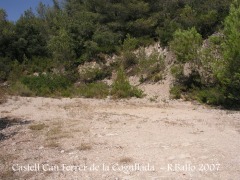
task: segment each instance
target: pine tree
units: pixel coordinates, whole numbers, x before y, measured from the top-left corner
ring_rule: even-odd
[[[231,6],[229,15],[226,19],[224,23],[224,29],[225,41],[223,45],[224,57],[225,61],[224,64],[224,71],[220,72],[219,74],[219,78],[224,88],[227,103],[234,106],[236,105],[240,105],[240,51],[240,2],[239,0],[235,0]]]

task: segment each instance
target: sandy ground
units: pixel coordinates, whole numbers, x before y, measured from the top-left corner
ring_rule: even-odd
[[[240,179],[240,112],[214,109],[190,102],[174,101],[163,101],[144,99],[136,99],[115,101],[110,99],[101,100],[83,99],[62,99],[40,98],[12,97],[4,104],[0,105],[0,149],[0,179],[92,179],[112,179],[150,180],[167,179],[232,179],[236,180]]]

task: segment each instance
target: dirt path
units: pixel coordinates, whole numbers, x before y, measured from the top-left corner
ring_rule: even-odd
[[[228,111],[212,109],[187,102],[171,101],[167,103],[159,102],[151,102],[146,99],[141,100],[135,99],[124,101],[80,99],[21,98],[13,97],[0,106],[0,139],[1,152],[0,157],[1,165],[0,169],[1,179],[99,179],[131,179],[135,180],[154,179],[240,179],[240,112]]]

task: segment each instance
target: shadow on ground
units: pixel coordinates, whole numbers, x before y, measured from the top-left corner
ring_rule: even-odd
[[[1,118],[0,119],[0,141],[7,139],[17,134],[17,131],[15,131],[11,132],[7,135],[2,132],[3,130],[8,128],[12,126],[23,125],[29,124],[32,121],[29,121],[17,118],[5,117]]]

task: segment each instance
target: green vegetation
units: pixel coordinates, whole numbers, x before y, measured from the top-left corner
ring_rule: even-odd
[[[183,90],[183,87],[178,85],[173,86],[170,90],[171,98],[174,99],[180,99],[181,98],[181,94]]]
[[[153,82],[157,82],[163,79],[163,72],[165,69],[165,60],[158,52],[154,51],[148,56],[147,55],[144,49],[140,49],[138,55],[137,54],[138,60],[138,65],[136,68],[137,73],[138,75],[142,75],[140,80],[142,83],[148,81]]]
[[[129,81],[128,81],[127,77],[124,72],[123,68],[120,68],[117,73],[117,77],[114,82],[112,86],[111,94],[112,94],[114,98],[124,98],[135,97],[139,98],[143,96],[143,92],[135,87],[130,85]]]
[[[160,41],[161,45],[168,46],[175,54],[177,59],[171,69],[172,75],[176,78],[171,92],[175,98],[186,97],[199,100],[204,103],[234,107],[240,104],[240,44],[239,19],[240,13],[239,0],[183,0],[179,1],[171,0],[128,0],[111,1],[105,0],[101,1],[95,0],[88,1],[66,0],[53,0],[53,6],[47,6],[42,3],[38,5],[36,14],[30,9],[24,12],[17,22],[10,22],[4,9],[0,9],[0,83],[7,82],[11,85],[8,89],[13,94],[28,96],[78,96],[103,98],[110,94],[118,98],[133,97],[142,97],[142,92],[135,87],[131,86],[126,75],[136,75],[140,77],[140,82],[157,82],[164,79],[165,60],[157,52],[147,55],[141,48]],[[117,78],[111,87],[110,87],[100,81],[110,77],[120,66],[124,67],[118,71]],[[119,55],[118,61],[106,66],[107,56]],[[84,65],[95,62],[100,66],[87,68],[83,71],[79,71],[79,65]],[[80,84],[77,88],[76,84]]]
[[[224,102],[224,95],[219,88],[210,88],[208,89],[204,89],[200,91],[198,91],[196,97],[198,98],[196,99],[200,101],[200,102],[212,105],[218,105],[222,104],[223,106]]]
[[[175,65],[172,69],[172,73],[174,74],[176,80],[171,92],[175,98],[179,98],[179,94],[188,93],[191,98],[199,100],[201,102],[213,105],[221,105],[225,107],[239,107],[240,105],[240,61],[240,45],[239,41],[240,37],[240,32],[239,27],[240,23],[240,4],[239,0],[234,0],[230,9],[230,13],[226,18],[224,22],[224,27],[222,32],[211,36],[207,39],[207,43],[202,48],[202,42],[200,34],[194,29],[186,31],[179,30],[175,32],[173,41],[171,43],[171,49],[175,52],[179,66]],[[182,70],[187,65],[188,75]],[[185,88],[178,88],[183,87]]]
[[[202,39],[201,35],[197,32],[195,28],[192,28],[188,30],[177,30],[174,34],[174,38],[170,43],[170,47],[175,54],[176,56],[177,61],[173,67],[172,65],[171,72],[172,74],[175,78],[175,83],[170,92],[173,96],[173,98],[177,98],[178,100],[181,96],[181,92],[184,90],[187,91],[191,89],[200,88],[202,84],[201,83],[200,74],[199,76],[199,71],[198,71],[201,65],[200,62],[199,58],[199,54],[198,52],[200,48],[202,43]],[[187,65],[187,68],[185,68],[187,72],[184,72],[184,67],[186,67]]]
[[[188,0],[177,1],[172,0],[166,1],[167,0],[145,1],[147,0],[111,1],[104,0],[100,2],[96,0],[86,1],[66,0],[60,1],[54,0],[54,5],[50,7],[40,3],[38,6],[36,14],[30,9],[25,12],[16,23],[8,22],[6,13],[2,8],[0,12],[1,16],[0,23],[0,57],[6,57],[11,61],[16,60],[22,63],[25,57],[30,60],[34,57],[50,57],[62,65],[71,64],[77,64],[97,58],[100,53],[113,53],[124,43],[123,50],[131,50],[141,46],[147,45],[155,40],[160,40],[165,46],[171,40],[175,31],[180,28],[187,29],[195,26],[198,32],[204,37],[212,34],[222,25],[221,23],[228,14],[231,0],[218,0],[210,1]]]
[[[111,76],[111,71],[105,67],[101,68],[91,68],[87,69],[82,72],[79,73],[79,80],[85,83],[91,83],[95,81],[103,80],[103,79],[108,77]]]
[[[33,96],[35,95],[34,92],[33,92],[25,85],[18,81],[16,82],[12,85],[10,89],[10,93],[14,95],[24,96],[31,97],[29,96]]]
[[[2,104],[6,102],[6,89],[5,89],[1,87],[0,88],[0,104]]]
[[[71,84],[67,78],[63,76],[55,75],[51,75],[45,74],[47,75],[31,76],[25,76],[20,79],[20,83],[26,86],[30,91],[34,92],[35,95],[40,96],[50,96],[54,94],[57,94],[62,95],[62,92],[71,86]]]
[[[226,19],[224,23],[224,30],[225,40],[223,44],[223,51],[224,59],[225,61],[223,65],[222,72],[218,72],[218,78],[222,87],[224,93],[225,99],[225,103],[226,103],[231,106],[235,106],[240,104],[240,49],[240,28],[239,30],[240,22],[240,2],[239,0],[235,0],[231,7],[229,16]]]
[[[107,84],[100,82],[95,82],[97,83],[83,84],[81,85],[77,88],[76,88],[74,93],[78,96],[82,96],[88,98],[106,98],[109,94],[109,86]]]
[[[198,50],[200,46],[202,43],[202,39],[201,35],[197,32],[195,28],[192,28],[188,30],[182,30],[180,29],[175,32],[173,37],[174,37],[173,41],[171,41],[170,46],[177,58],[177,61],[182,64],[188,62],[193,63],[193,61],[196,61],[198,57]]]

